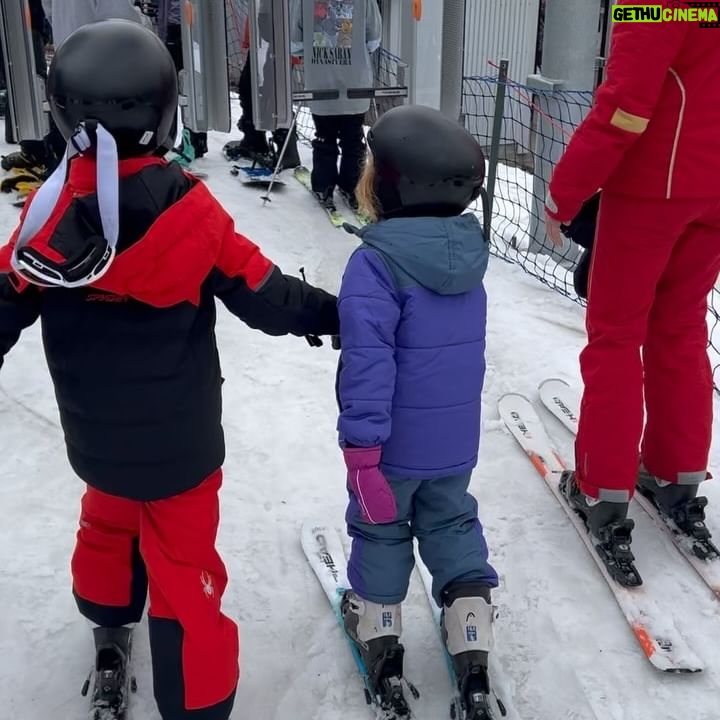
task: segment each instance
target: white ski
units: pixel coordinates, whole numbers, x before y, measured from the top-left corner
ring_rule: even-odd
[[[453,692],[451,703],[450,716],[456,720],[462,720],[466,717],[460,696],[457,689],[457,677],[454,670],[451,657],[446,651],[441,629],[441,609],[436,603],[432,593],[432,576],[420,556],[417,545],[415,543],[415,563],[421,578],[424,589],[440,638]],[[490,711],[494,713],[491,717],[507,718],[511,720],[519,720],[520,716],[512,704],[507,705],[494,691],[497,685],[504,698],[511,697],[504,684],[497,681],[503,675],[497,666],[496,659],[491,652],[489,672],[493,686],[490,698],[494,703],[496,707]]]
[[[366,701],[373,708],[376,720],[401,720],[394,712],[382,708],[378,698],[373,696],[373,690],[368,676],[368,672],[356,646],[346,634],[340,608],[341,599],[344,591],[351,588],[346,575],[347,560],[340,536],[336,530],[322,521],[304,523],[301,532],[301,542],[304,553],[330,604],[350,649],[363,683]],[[412,720],[412,716],[408,714],[402,720]]]
[[[634,500],[650,517],[655,525],[671,540],[682,556],[693,568],[713,593],[720,601],[720,558],[716,557],[703,559],[696,554],[694,541],[681,531],[672,519],[660,513],[650,499],[639,493],[635,493]],[[580,394],[571,386],[561,379],[549,378],[539,385],[539,393],[541,400],[546,407],[573,435],[577,434],[580,409]]]
[[[566,502],[558,486],[560,474],[567,466],[561,455],[554,446],[542,421],[530,401],[523,395],[512,393],[502,396],[498,404],[500,416],[533,465],[565,512],[607,583],[621,611],[645,655],[652,665],[661,671],[677,673],[694,673],[704,670],[703,664],[687,644],[667,612],[662,612],[645,586],[630,588],[622,586],[613,579],[596,551],[583,522]]]

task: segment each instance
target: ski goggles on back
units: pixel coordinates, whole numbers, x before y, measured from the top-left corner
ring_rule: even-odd
[[[115,257],[119,233],[119,185],[117,148],[113,137],[100,125],[93,124],[91,128],[95,144],[83,123],[70,140],[60,165],[34,195],[17,236],[11,262],[13,270],[26,281],[39,286],[74,288],[88,285],[100,279],[109,269]],[[88,236],[64,241],[62,253],[49,245],[49,239],[40,239],[39,234],[54,211],[66,181],[69,161],[74,155],[91,149],[94,143],[96,147],[97,197],[103,236],[92,233]]]
[[[54,261],[38,250],[28,245],[16,249],[11,260],[13,270],[22,278],[33,284],[45,287],[59,287],[72,288],[85,286],[101,278],[108,270],[115,256],[115,249],[111,247],[105,238],[95,236],[88,239],[79,250],[60,262]]]

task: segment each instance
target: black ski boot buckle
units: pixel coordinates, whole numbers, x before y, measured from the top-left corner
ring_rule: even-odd
[[[599,538],[600,542],[596,547],[611,577],[621,585],[627,587],[636,587],[642,585],[642,580],[634,564],[635,559],[630,547],[632,530],[634,529],[634,521],[629,518],[621,521],[610,523],[602,528]]]
[[[701,560],[716,559],[720,556],[720,551],[711,540],[711,534],[705,523],[705,514],[704,510],[708,503],[707,497],[699,496],[680,504],[672,509],[672,519],[681,531],[689,537],[693,542],[692,548],[695,555]]]
[[[378,703],[383,711],[387,712],[398,718],[408,717],[412,714],[404,693],[405,686],[416,700],[420,697],[416,687],[403,676],[404,645],[397,643],[385,649],[370,669],[370,680],[378,698]]]

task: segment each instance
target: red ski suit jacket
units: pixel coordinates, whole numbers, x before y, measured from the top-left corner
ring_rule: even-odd
[[[698,22],[664,21],[657,23],[618,23],[614,26],[606,79],[598,90],[594,107],[574,134],[565,153],[554,170],[545,209],[555,220],[566,223],[576,216],[582,204],[599,189],[622,195],[659,199],[720,197],[720,28],[702,27]],[[618,5],[635,4],[629,0],[619,0]]]

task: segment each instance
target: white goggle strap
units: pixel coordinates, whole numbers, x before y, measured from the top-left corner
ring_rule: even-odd
[[[27,277],[23,271],[23,266],[17,258],[17,251],[29,242],[47,222],[56,206],[66,180],[69,161],[74,155],[88,150],[92,145],[84,125],[81,125],[69,141],[61,162],[58,167],[37,191],[31,202],[19,232],[11,260],[12,268],[21,275]],[[98,204],[103,234],[114,257],[119,235],[119,190],[118,153],[114,137],[98,124],[96,128],[97,146],[96,176]],[[45,277],[49,285],[68,285],[55,277]]]

